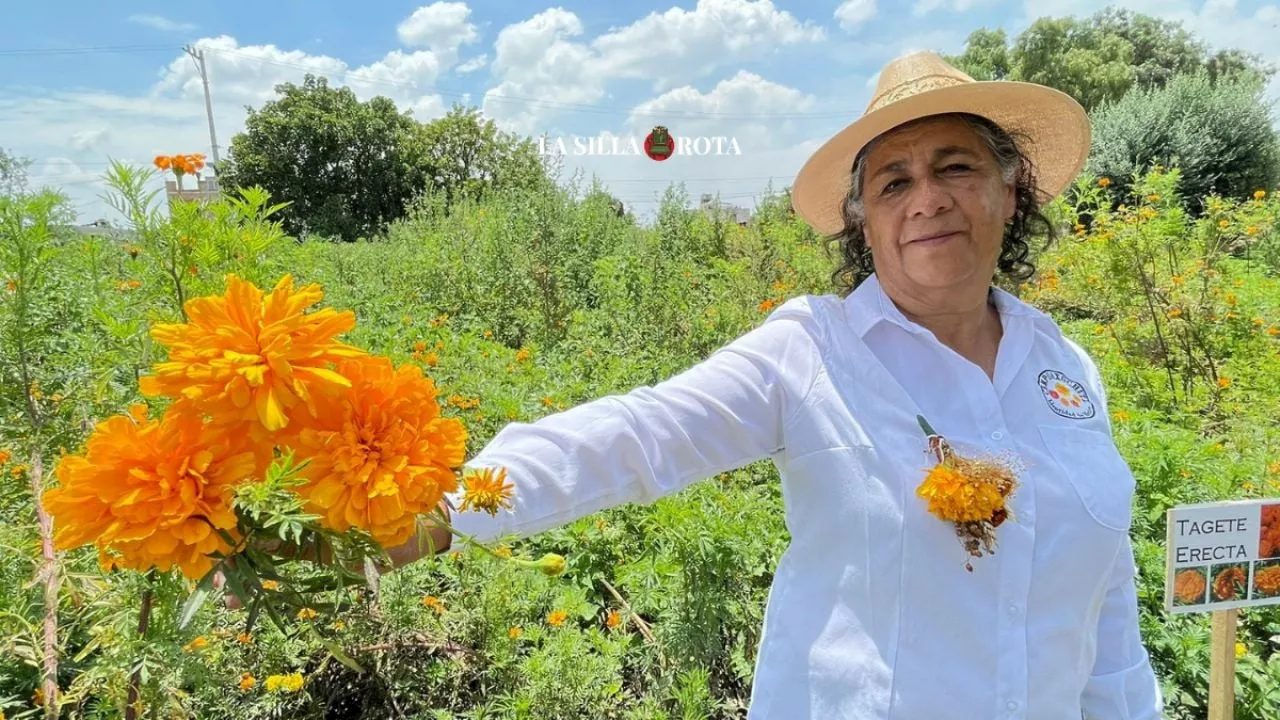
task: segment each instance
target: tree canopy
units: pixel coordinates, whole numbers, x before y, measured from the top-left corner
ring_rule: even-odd
[[[1011,41],[1003,29],[980,28],[969,35],[964,52],[948,59],[977,80],[1022,80],[1047,85],[1070,94],[1090,110],[1104,103],[1117,101],[1133,88],[1162,88],[1175,76],[1205,71],[1211,79],[1248,74],[1269,78],[1276,70],[1254,55],[1235,50],[1213,52],[1179,23],[1110,7],[1086,18],[1040,18]]]

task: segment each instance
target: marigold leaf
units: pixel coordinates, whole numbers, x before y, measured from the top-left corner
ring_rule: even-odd
[[[329,639],[317,635],[320,641],[335,659],[356,672],[361,674],[365,673],[364,668],[356,661],[345,653],[338,644]]]
[[[926,436],[937,436],[938,434],[923,416],[917,414],[917,419],[919,424]]]
[[[178,625],[180,631],[186,629],[207,600],[212,590],[214,576],[220,570],[216,564],[199,582],[196,589],[187,599],[183,605]]]

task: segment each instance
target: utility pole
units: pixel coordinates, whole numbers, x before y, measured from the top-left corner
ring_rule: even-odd
[[[214,122],[208,76],[203,49],[196,49],[186,45],[184,49],[186,53],[192,57],[201,76],[203,87],[210,136],[212,165],[216,176],[220,163]]]

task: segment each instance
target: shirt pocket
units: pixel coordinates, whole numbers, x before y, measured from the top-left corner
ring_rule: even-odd
[[[1047,450],[1054,458],[1090,516],[1103,527],[1126,533],[1132,524],[1132,501],[1137,481],[1108,433],[1060,424],[1054,425],[1041,424],[1038,428]]]

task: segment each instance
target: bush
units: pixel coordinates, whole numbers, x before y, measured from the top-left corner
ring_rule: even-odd
[[[1263,84],[1254,76],[1243,74],[1215,81],[1203,74],[1176,76],[1165,88],[1132,90],[1116,103],[1104,105],[1093,112],[1094,144],[1088,167],[1091,173],[1112,178],[1114,191],[1127,192],[1132,188],[1135,174],[1144,174],[1157,166],[1182,168],[1182,195],[1188,199],[1191,212],[1202,213],[1205,199],[1212,195],[1244,199],[1258,189],[1273,187],[1280,178],[1280,142],[1274,129],[1271,104],[1263,99]]]

